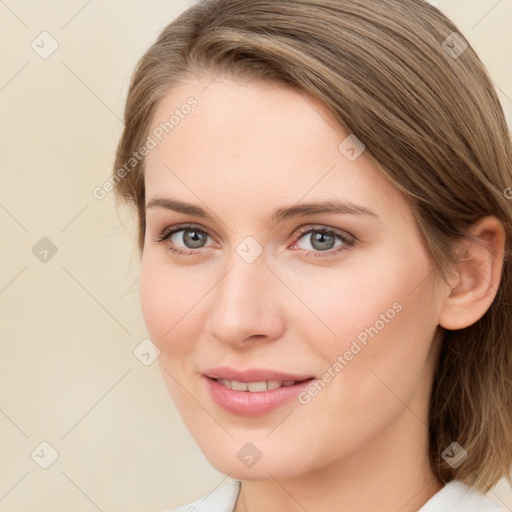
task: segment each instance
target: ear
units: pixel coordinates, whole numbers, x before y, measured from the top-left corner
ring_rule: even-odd
[[[462,329],[477,322],[489,308],[496,296],[500,281],[503,263],[506,236],[503,225],[495,216],[488,216],[477,222],[470,230],[471,240],[464,239],[460,243],[461,256],[451,278],[448,291],[449,295],[445,299],[440,312],[439,325],[450,330]]]

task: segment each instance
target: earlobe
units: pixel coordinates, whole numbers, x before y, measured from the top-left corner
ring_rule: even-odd
[[[453,275],[450,285],[449,294],[446,298],[440,312],[439,325],[446,329],[453,330],[465,328],[477,322],[485,313],[495,299],[500,282],[503,265],[506,235],[502,223],[495,216],[488,216],[477,222],[470,231],[471,239],[461,241],[461,257]]]

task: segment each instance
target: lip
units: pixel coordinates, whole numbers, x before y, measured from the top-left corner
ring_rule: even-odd
[[[210,396],[215,403],[226,411],[241,416],[254,417],[268,413],[293,399],[313,382],[314,377],[304,375],[290,374],[267,369],[259,369],[237,370],[230,368],[223,367],[207,370],[203,375]],[[266,380],[288,381],[286,380],[303,381],[291,386],[286,386],[271,390],[257,392],[237,391],[228,388],[213,379],[218,378],[247,382],[256,382]]]
[[[221,379],[233,380],[241,382],[255,382],[272,380],[281,381],[300,381],[313,378],[313,375],[297,374],[292,374],[270,369],[255,368],[251,368],[243,370],[239,370],[229,367],[214,367],[203,372],[204,376],[214,379],[223,378]]]

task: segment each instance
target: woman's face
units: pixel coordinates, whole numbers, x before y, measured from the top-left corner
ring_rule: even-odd
[[[148,333],[161,352],[159,361],[167,387],[187,427],[214,468],[237,479],[291,478],[333,464],[372,464],[375,457],[400,451],[399,444],[418,446],[426,453],[428,399],[435,361],[433,340],[445,289],[435,275],[408,204],[375,169],[351,137],[340,128],[324,106],[307,95],[276,84],[219,78],[210,82],[190,81],[168,93],[153,118],[150,136],[155,143],[146,158],[146,234],[141,266],[141,300]],[[176,232],[159,241],[172,227]]]

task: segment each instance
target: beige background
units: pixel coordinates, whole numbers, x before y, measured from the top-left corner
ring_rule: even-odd
[[[128,211],[115,211],[112,194],[101,201],[94,198],[91,191],[108,178],[122,124],[120,120],[129,79],[135,63],[163,27],[192,2],[177,0],[139,2],[123,0],[58,0],[44,2],[11,0],[0,1],[0,141],[0,233],[2,242],[0,273],[0,376],[0,512],[42,511],[107,512],[157,511],[189,501],[221,484],[226,477],[211,468],[186,430],[164,388],[156,363],[146,367],[132,353],[147,335],[140,310],[137,276],[138,268],[134,226]],[[479,53],[493,77],[510,123],[512,116],[512,0],[442,0],[435,3],[452,18]],[[58,249],[43,262],[32,251],[44,236]],[[490,496],[512,508],[512,491],[502,482]],[[52,49],[50,36],[39,36],[44,30],[59,44],[56,51],[44,60],[31,46],[32,40],[39,53]],[[39,465],[51,462],[52,449],[39,444],[46,440],[59,456],[46,470]]]

